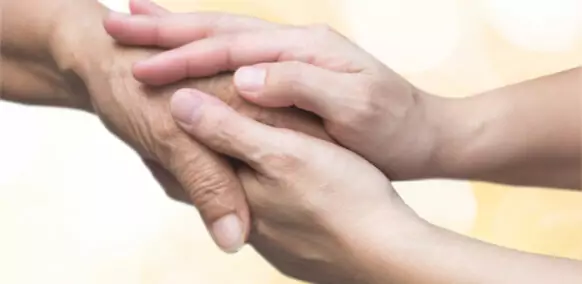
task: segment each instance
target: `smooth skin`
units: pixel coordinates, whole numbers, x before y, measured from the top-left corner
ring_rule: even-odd
[[[170,14],[160,17],[112,14],[106,21],[106,29],[119,42],[130,45],[155,46],[174,49],[137,63],[133,70],[135,77],[146,84],[159,86],[186,78],[213,75],[223,71],[235,71],[234,83],[239,93],[250,102],[266,107],[295,107],[318,114],[323,119],[326,132],[342,145],[360,154],[374,164],[393,180],[432,178],[457,178],[531,186],[580,189],[582,166],[582,108],[581,67],[461,99],[447,99],[430,94],[417,88],[331,28],[324,26],[300,27],[279,25],[253,18],[223,14],[194,13],[190,14]]]

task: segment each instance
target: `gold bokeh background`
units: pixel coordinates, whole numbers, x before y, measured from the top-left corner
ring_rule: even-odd
[[[235,256],[227,256],[216,250],[193,209],[168,200],[133,154],[104,131],[95,118],[75,112],[0,104],[0,125],[7,138],[0,142],[0,163],[0,283],[132,283],[147,284],[170,283],[264,283],[281,284],[295,282],[282,276],[248,248]],[[160,4],[176,12],[215,10],[253,15],[282,23],[297,24],[327,23],[344,33],[418,86],[439,95],[457,97],[469,96],[486,90],[582,65],[582,3],[576,0],[439,0],[157,0]],[[396,184],[397,189],[414,209],[431,222],[468,235],[501,245],[532,252],[582,259],[582,193],[544,189],[521,188],[459,181],[425,181]],[[127,11],[127,0],[101,1],[117,10]],[[21,133],[20,128],[38,129],[33,133]]]

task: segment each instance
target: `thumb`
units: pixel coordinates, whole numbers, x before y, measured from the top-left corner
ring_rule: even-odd
[[[350,83],[353,79],[351,74],[339,73],[301,62],[278,62],[276,63],[267,63],[241,68],[236,71],[234,78],[234,83],[241,96],[254,103],[266,107],[285,107],[294,106],[312,112],[325,119],[330,120],[350,103],[350,97],[356,94],[355,84]]]
[[[172,144],[172,150],[168,158],[163,160],[162,164],[174,177],[166,176],[164,180],[174,182],[163,184],[169,196],[182,199],[188,198],[198,210],[216,244],[227,253],[237,252],[245,243],[250,229],[250,215],[244,191],[232,167],[226,159],[184,135],[179,138],[165,142]],[[176,194],[178,184],[184,190],[185,195]]]

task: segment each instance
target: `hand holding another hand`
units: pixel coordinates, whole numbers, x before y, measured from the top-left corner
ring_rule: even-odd
[[[378,256],[367,244],[379,241],[385,250],[398,246],[416,233],[422,222],[401,200],[386,177],[372,165],[357,155],[337,145],[295,131],[268,126],[239,114],[216,98],[196,90],[186,89],[177,92],[172,101],[172,110],[180,125],[198,141],[216,151],[245,162],[237,171],[252,211],[253,227],[249,242],[278,269],[289,276],[316,283],[385,283],[370,279],[378,272],[367,274],[373,265],[370,259],[376,261]]]
[[[437,155],[441,152],[437,141],[444,100],[430,95],[418,89],[337,32],[325,26],[298,27],[275,24],[253,18],[225,14],[196,13],[192,14],[169,14],[157,17],[140,15],[129,16],[115,15],[106,20],[107,31],[122,44],[175,48],[137,63],[133,70],[137,79],[147,84],[158,86],[178,81],[190,77],[206,77],[225,71],[235,71],[234,83],[238,92],[248,101],[264,107],[277,108],[293,106],[314,113],[323,118],[326,131],[340,144],[360,154],[375,165],[391,178],[396,180],[433,177],[438,176]]]
[[[232,86],[232,76],[227,74],[198,79],[190,79],[160,87],[147,87],[134,78],[131,68],[134,63],[157,54],[159,50],[118,45],[109,37],[100,24],[108,11],[93,1],[72,1],[64,6],[63,15],[85,15],[82,19],[78,17],[64,16],[55,27],[54,42],[59,44],[53,47],[61,69],[75,79],[76,94],[82,94],[85,108],[99,117],[110,131],[126,143],[138,153],[170,196],[176,199],[194,204],[200,212],[214,239],[223,250],[231,252],[237,250],[246,242],[250,228],[249,212],[244,192],[236,175],[227,159],[200,144],[177,126],[169,111],[170,96],[182,87],[195,88],[211,93],[231,106],[241,113],[264,123],[299,130],[314,136],[329,139],[316,117],[296,109],[263,109],[240,98]],[[133,1],[131,7],[134,13],[156,15],[167,12],[154,5],[143,2]]]

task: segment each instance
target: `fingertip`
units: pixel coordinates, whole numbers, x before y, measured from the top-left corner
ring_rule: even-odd
[[[170,109],[173,116],[178,122],[188,125],[193,123],[198,115],[198,111],[202,105],[205,95],[203,92],[193,89],[181,89],[176,92],[172,97],[170,103]]]
[[[120,33],[123,29],[124,20],[126,20],[128,16],[125,14],[112,11],[104,18],[103,23],[105,29],[110,35],[114,37]]]
[[[155,86],[161,86],[171,82],[166,81],[164,76],[164,72],[157,67],[155,61],[152,64],[152,60],[156,57],[136,62],[132,68],[132,72],[136,80],[148,85]]]
[[[138,0],[130,0],[129,3],[129,9],[132,14],[140,14],[140,4],[144,1]]]
[[[161,53],[147,59],[137,62],[133,66],[133,72],[136,79],[146,84],[154,86],[160,86],[176,82],[189,76],[186,69],[187,68],[186,64],[182,58],[181,55],[173,53],[171,50],[167,52]]]
[[[267,82],[268,68],[264,66],[265,64],[254,66],[247,66],[239,68],[235,73],[233,77],[233,82],[239,94],[244,98],[249,101],[264,107],[287,107],[293,105],[281,90],[277,90],[276,86],[269,86]]]
[[[226,253],[233,254],[239,251],[244,245],[246,241],[246,236],[245,227],[246,227],[240,217],[233,213],[231,213],[219,219],[213,223],[210,227],[210,231],[213,238],[216,244]]]
[[[242,67],[237,70],[234,75],[234,83],[238,90],[243,93],[251,95],[256,95],[262,91],[264,87],[266,79],[267,72],[265,68],[258,67],[252,66],[245,66],[247,67]]]
[[[132,14],[145,14],[149,11],[148,6],[150,5],[151,1],[147,0],[130,0],[129,3],[129,9]]]
[[[134,76],[137,80],[147,84],[149,84],[149,82],[147,82],[148,77],[147,75],[149,67],[148,65],[148,61],[147,59],[145,60],[139,61],[133,64],[132,68],[132,72]]]

